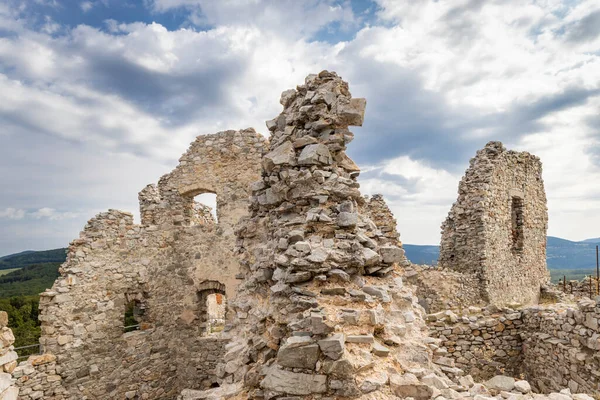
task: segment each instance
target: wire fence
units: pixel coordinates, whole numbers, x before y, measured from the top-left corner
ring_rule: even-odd
[[[27,345],[14,348],[18,355],[18,359],[23,359],[27,358],[32,355],[37,355],[42,354],[42,348],[41,344],[37,344]]]

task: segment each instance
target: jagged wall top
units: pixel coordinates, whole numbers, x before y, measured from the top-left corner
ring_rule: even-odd
[[[514,303],[529,304],[538,302],[540,287],[549,279],[546,264],[546,235],[548,218],[541,162],[539,158],[527,152],[508,151],[500,142],[490,142],[470,161],[470,165],[459,185],[459,195],[442,227],[442,236],[439,262],[440,266],[477,276],[481,283],[482,297],[493,304],[505,304]]]

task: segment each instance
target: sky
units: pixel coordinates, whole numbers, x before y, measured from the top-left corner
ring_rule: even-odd
[[[368,99],[364,126],[352,128],[356,136],[347,153],[363,168],[359,181],[364,194],[382,193],[395,213],[403,243],[438,244],[441,224],[457,196],[458,183],[475,152],[491,140],[500,140],[510,149],[530,152],[542,158],[549,210],[549,234],[575,241],[600,236],[600,113],[600,0],[136,0],[0,0],[0,256],[24,250],[40,250],[67,246],[92,216],[112,207],[138,214],[137,192],[171,170],[196,136],[225,130],[252,127],[266,135],[265,122],[280,113],[279,93],[302,83],[306,75],[326,69],[335,71],[349,82],[353,96]]]

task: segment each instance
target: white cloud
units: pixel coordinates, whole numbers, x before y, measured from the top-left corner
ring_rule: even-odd
[[[68,212],[59,212],[53,208],[45,207],[31,213],[30,214],[33,218],[38,219],[46,218],[55,221],[55,220],[70,219],[78,217],[77,213],[66,211]]]
[[[184,12],[204,30],[184,29],[169,31],[159,23],[123,23],[117,18],[106,23],[107,31],[82,24],[72,29],[50,25],[35,32],[20,16],[20,11],[0,3],[0,28],[12,34],[0,37],[0,153],[5,161],[0,166],[0,184],[4,189],[0,207],[10,208],[16,204],[31,212],[14,221],[63,226],[63,242],[76,235],[76,225],[102,208],[121,207],[133,212],[137,206],[135,192],[172,168],[195,135],[252,126],[265,134],[264,122],[280,112],[279,93],[302,82],[306,74],[332,68],[349,81],[353,95],[368,98],[365,127],[355,129],[356,139],[348,151],[367,167],[360,182],[365,193],[383,192],[388,198],[407,242],[433,244],[439,240],[439,227],[456,196],[458,180],[476,149],[493,139],[542,157],[550,207],[550,233],[576,239],[598,235],[593,229],[600,221],[600,197],[591,182],[597,181],[597,158],[591,150],[600,140],[599,130],[588,123],[600,107],[597,90],[600,86],[600,36],[586,24],[600,7],[596,0],[584,0],[572,7],[561,1],[408,1],[380,0],[379,20],[359,31],[353,40],[332,44],[312,41],[319,31],[342,25],[356,28],[360,22],[348,2],[323,0],[297,1],[250,1],[156,0],[150,3],[158,20],[164,11]],[[25,178],[36,182],[31,187],[22,184]],[[575,229],[572,221],[589,222]]]
[[[86,13],[88,12],[94,7],[94,3],[90,1],[84,1],[80,3],[80,7],[84,13]]]
[[[343,28],[355,27],[358,22],[355,17],[349,1],[326,0],[225,0],[214,1],[210,0],[150,0],[151,7],[158,12],[163,12],[179,8],[185,8],[191,11],[190,21],[199,26],[250,26],[259,28],[266,31],[275,32],[279,37],[300,38],[310,36],[334,22],[341,24]]]
[[[24,218],[25,214],[25,210],[12,208],[5,208],[4,210],[0,210],[0,219],[6,219],[19,220]]]

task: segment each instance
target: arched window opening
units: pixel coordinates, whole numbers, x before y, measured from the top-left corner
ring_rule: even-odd
[[[192,216],[190,220],[190,225],[201,225],[214,224],[218,223],[217,210],[216,194],[207,192],[195,196],[193,200],[192,211]]]
[[[213,335],[218,334],[223,331],[226,321],[227,305],[227,301],[225,293],[225,287],[222,283],[215,281],[205,281],[200,286],[198,291],[199,309],[200,312],[199,319],[203,325],[204,335]]]

